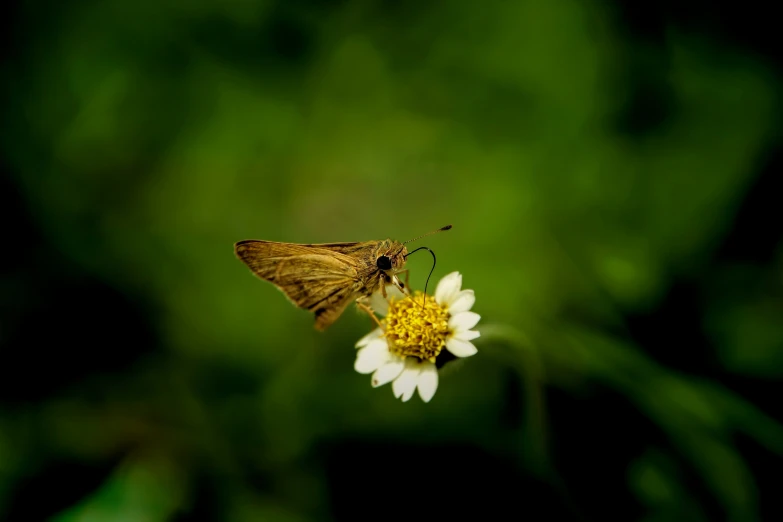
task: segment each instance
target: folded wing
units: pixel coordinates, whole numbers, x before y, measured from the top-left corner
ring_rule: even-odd
[[[235,245],[235,253],[251,270],[254,274],[278,287],[297,307],[312,311],[316,317],[316,328],[323,331],[338,318],[354,298],[354,287],[358,277],[355,261],[351,256],[314,245],[306,245],[249,240],[240,242]]]

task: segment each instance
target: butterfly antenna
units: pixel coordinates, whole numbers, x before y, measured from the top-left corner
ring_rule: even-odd
[[[433,264],[426,281],[425,284],[423,300],[423,306],[426,302],[427,290],[428,283],[436,265],[436,257],[433,251],[426,246],[422,246],[408,253],[405,257],[407,259],[408,256],[420,250],[425,250],[429,251],[433,258]],[[447,230],[452,227],[449,225],[440,230]]]
[[[452,225],[447,225],[434,231],[425,234],[408,241],[402,243],[405,244],[418,240],[420,239],[439,232],[448,230],[452,228]]]

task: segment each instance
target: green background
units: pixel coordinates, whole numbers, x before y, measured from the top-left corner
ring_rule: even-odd
[[[521,2],[396,2],[113,1],[18,6],[8,40],[15,45],[3,67],[4,255],[2,279],[2,409],[0,413],[0,518],[62,522],[198,520],[342,520],[359,515],[345,505],[367,494],[361,482],[377,483],[379,494],[450,514],[451,503],[420,493],[456,474],[451,495],[508,485],[500,500],[486,497],[486,509],[508,505],[521,517],[538,519],[533,510],[563,510],[581,520],[762,520],[774,501],[765,467],[783,455],[783,431],[769,392],[783,373],[783,250],[775,234],[763,236],[769,254],[759,261],[728,244],[780,129],[779,76],[770,60],[726,39],[666,22],[657,38],[641,37],[612,3],[532,0]],[[294,308],[275,288],[254,278],[233,255],[233,242],[249,238],[306,243],[412,238],[451,222],[453,230],[420,241],[439,256],[432,282],[457,269],[476,294],[481,332],[477,356],[445,369],[432,403],[396,401],[389,386],[377,389],[353,370],[354,344],[372,325],[352,308],[325,334],[314,331],[312,315]],[[425,253],[409,259],[412,287],[422,289],[431,264]],[[356,501],[377,519],[389,511],[380,497]],[[407,479],[388,484],[401,465]]]

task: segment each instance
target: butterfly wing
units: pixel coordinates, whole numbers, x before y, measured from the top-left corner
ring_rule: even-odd
[[[354,297],[354,289],[358,280],[357,264],[354,258],[339,251],[323,248],[319,245],[307,245],[261,241],[257,240],[247,240],[235,244],[236,256],[247,265],[255,275],[277,286],[297,307],[311,311],[316,315],[316,329],[324,330],[337,320]]]
[[[298,245],[321,249],[339,253],[351,256],[361,253],[375,250],[382,241],[367,241],[363,242],[354,242],[332,243]]]

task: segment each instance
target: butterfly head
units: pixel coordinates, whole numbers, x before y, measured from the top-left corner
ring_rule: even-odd
[[[395,273],[401,270],[405,263],[408,252],[406,247],[401,243],[394,241],[389,241],[388,245],[384,245],[385,248],[380,249],[376,258],[376,266],[380,271]]]

